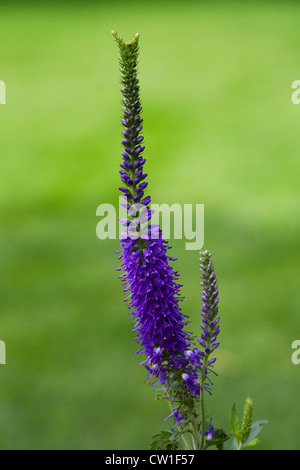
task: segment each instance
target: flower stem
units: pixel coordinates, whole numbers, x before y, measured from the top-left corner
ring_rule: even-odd
[[[199,432],[197,428],[197,424],[196,420],[194,420],[190,422],[190,426],[192,434],[192,438],[194,447],[194,450],[199,450],[200,443],[199,438]]]
[[[200,387],[201,391],[200,392],[200,398],[201,418],[201,431],[200,446],[200,450],[204,450],[205,438],[205,433],[206,421],[205,410],[204,389],[204,384],[206,375],[206,371],[208,360],[208,359],[207,355],[204,359],[201,372]]]

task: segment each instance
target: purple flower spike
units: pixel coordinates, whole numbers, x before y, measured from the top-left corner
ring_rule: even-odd
[[[219,291],[218,293],[217,279],[215,275],[214,268],[211,259],[211,255],[207,250],[200,253],[200,269],[202,280],[201,284],[202,286],[202,309],[201,313],[202,317],[202,322],[200,325],[203,330],[201,336],[201,340],[197,340],[203,347],[204,356],[208,357],[220,344],[215,342],[220,331],[219,324],[220,317],[218,315]],[[208,361],[211,366],[214,363],[216,359],[215,358]]]
[[[185,386],[182,397],[189,393],[193,396],[199,395],[200,391],[196,371],[200,364],[199,354],[193,354],[193,363],[185,354],[192,344],[191,334],[183,330],[187,322],[180,309],[179,302],[183,299],[180,295],[180,286],[177,282],[178,274],[168,263],[175,258],[166,255],[170,247],[163,238],[160,227],[150,224],[152,213],[146,206],[151,202],[150,196],[144,196],[144,191],[148,185],[146,181],[140,182],[148,177],[143,168],[146,161],[142,154],[145,148],[140,145],[144,138],[139,134],[142,129],[140,114],[142,110],[139,95],[139,82],[137,77],[138,35],[134,36],[132,40],[126,43],[114,32],[120,51],[121,78],[123,101],[123,116],[122,123],[125,128],[123,135],[127,138],[122,140],[124,148],[121,178],[124,184],[120,189],[127,198],[127,211],[128,219],[133,222],[137,216],[136,212],[141,212],[139,204],[146,209],[141,218],[146,227],[140,227],[140,224],[132,223],[128,230],[123,231],[121,242],[121,251],[124,291],[131,294],[128,298],[137,341],[140,345],[139,354],[146,354],[146,359],[141,363],[147,368],[150,383],[166,383],[171,387],[175,383],[172,394],[174,400],[179,386]],[[190,380],[184,380],[181,374],[186,372]],[[178,420],[179,416],[176,410],[173,415]],[[133,227],[133,237],[130,228]],[[136,211],[131,209],[135,205]]]
[[[161,236],[155,240],[146,240],[144,251],[140,251],[139,241],[134,242],[129,238],[121,244],[123,262],[122,267],[125,272],[123,277],[124,289],[132,293],[130,304],[132,310],[131,315],[135,324],[139,326],[137,340],[142,347],[138,352],[145,353],[148,359],[147,364],[157,364],[161,367],[164,360],[174,364],[178,361],[178,367],[187,362],[183,353],[189,348],[190,342],[188,334],[182,330],[186,323],[179,307],[180,296],[177,282],[178,274],[168,265],[167,247]],[[159,377],[160,368],[154,373]],[[161,353],[157,354],[158,347]]]

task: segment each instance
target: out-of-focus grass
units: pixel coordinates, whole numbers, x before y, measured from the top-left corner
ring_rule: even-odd
[[[218,419],[215,425],[226,426],[233,400],[241,409],[247,394],[254,399],[255,417],[270,420],[262,434],[260,449],[299,449],[298,391],[300,384],[298,367],[291,363],[291,342],[299,337],[299,188],[300,108],[291,104],[291,83],[298,78],[298,46],[300,7],[292,3],[217,3],[212,6],[190,2],[170,5],[166,2],[123,5],[113,2],[106,5],[58,5],[4,7],[0,18],[1,78],[7,84],[7,105],[1,106],[0,249],[0,338],[7,343],[7,365],[0,368],[0,446],[4,449],[76,448],[127,449],[148,448],[150,436],[158,430],[168,411],[164,403],[154,403],[154,390],[143,384],[145,374],[134,354],[136,347],[117,275],[116,241],[99,241],[96,237],[96,207],[103,202],[117,204],[118,168],[120,149],[120,96],[118,79],[118,52],[109,31],[115,29],[128,40],[137,30],[141,35],[140,78],[144,109],[147,167],[153,203],[205,203],[205,246],[213,251],[221,294],[222,332],[213,397],[209,401],[210,410]],[[197,332],[200,304],[198,252],[184,250],[184,241],[174,241],[173,254],[180,258],[175,265],[181,274],[185,299],[182,310],[191,317],[193,331]]]

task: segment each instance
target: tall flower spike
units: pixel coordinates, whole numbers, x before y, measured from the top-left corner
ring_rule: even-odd
[[[202,309],[201,313],[202,317],[202,322],[199,324],[203,331],[201,337],[198,341],[201,345],[203,349],[203,357],[208,360],[208,364],[212,364],[217,360],[214,358],[208,359],[211,354],[216,350],[219,345],[217,338],[220,332],[218,311],[219,295],[217,281],[210,253],[207,250],[200,253],[200,271],[202,279],[201,283],[202,287]]]
[[[134,325],[134,330],[137,334],[137,340],[141,347],[138,353],[146,353],[146,360],[142,363],[148,371],[148,377],[152,377],[169,386],[176,374],[176,369],[184,370],[189,361],[185,354],[191,343],[189,334],[183,330],[186,322],[179,308],[181,286],[177,283],[178,275],[168,263],[175,258],[167,256],[168,243],[163,240],[160,228],[149,223],[148,232],[141,234],[138,218],[139,213],[146,207],[146,216],[147,224],[151,217],[151,212],[148,207],[150,196],[144,197],[144,193],[147,183],[143,181],[147,176],[143,171],[143,167],[146,160],[141,155],[145,148],[140,145],[144,138],[140,135],[143,121],[140,116],[142,110],[139,94],[139,82],[137,76],[138,44],[139,34],[135,35],[132,40],[125,43],[119,35],[113,31],[114,36],[118,44],[120,53],[121,78],[123,101],[123,118],[122,123],[124,127],[122,144],[124,148],[120,174],[123,185],[120,189],[126,201],[124,206],[128,216],[137,228],[133,237],[127,220],[123,221],[125,229],[121,238],[121,244],[120,257],[123,261],[120,269],[124,269],[124,274],[120,276],[124,285],[124,292],[128,293],[129,306]]]
[[[150,204],[150,197],[143,201],[144,190],[147,186],[147,182],[141,182],[148,176],[143,173],[143,167],[145,160],[142,156],[145,147],[141,145],[144,139],[141,133],[143,120],[140,115],[142,111],[139,94],[139,82],[137,77],[137,73],[139,46],[139,34],[134,35],[132,40],[125,43],[121,37],[114,31],[112,31],[120,49],[120,65],[123,102],[123,115],[122,124],[124,128],[122,144],[124,148],[122,155],[123,159],[121,166],[122,170],[120,171],[121,179],[125,186],[119,188],[130,204],[138,203],[142,201],[144,205]]]
[[[200,449],[203,450],[205,443],[205,438],[211,441],[214,431],[212,424],[207,432],[206,430],[206,415],[204,401],[204,390],[210,393],[210,386],[211,382],[208,377],[208,373],[211,372],[211,367],[217,358],[210,358],[210,356],[220,344],[216,341],[220,331],[219,325],[218,308],[219,296],[217,280],[211,258],[211,254],[207,250],[200,253],[200,267],[202,291],[202,322],[199,324],[203,331],[201,337],[198,341],[202,347],[201,354],[202,358],[200,384],[201,390],[200,398],[201,418],[201,432]]]

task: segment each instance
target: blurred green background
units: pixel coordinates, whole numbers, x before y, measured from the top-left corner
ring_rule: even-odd
[[[126,40],[140,32],[140,74],[149,187],[153,203],[205,203],[205,247],[213,252],[219,282],[222,332],[213,397],[207,403],[217,426],[226,426],[233,401],[241,413],[246,395],[254,398],[255,418],[270,420],[260,437],[259,449],[299,449],[299,408],[300,366],[291,364],[292,342],[300,337],[299,258],[299,191],[300,107],[291,103],[291,83],[299,78],[299,35],[300,5],[295,2],[113,2],[101,3],[54,3],[1,6],[0,29],[0,79],[7,83],[7,104],[0,106],[1,132],[0,212],[0,339],[6,342],[8,364],[0,366],[0,449],[148,449],[151,436],[166,425],[161,422],[168,413],[167,404],[154,402],[154,389],[143,383],[146,371],[137,365],[141,358],[133,354],[137,348],[120,283],[116,274],[118,240],[99,241],[96,236],[96,208],[102,203],[118,204],[120,151],[120,94],[117,47],[109,31],[116,29]],[[183,313],[190,315],[193,331],[197,334],[201,301],[197,251],[185,251],[185,240],[174,240],[172,250],[183,286]]]

